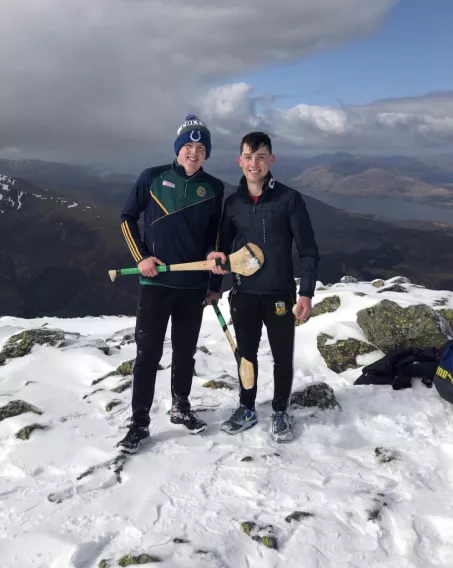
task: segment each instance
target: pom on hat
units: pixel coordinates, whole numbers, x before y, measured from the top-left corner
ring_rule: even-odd
[[[209,131],[205,124],[194,114],[187,114],[184,123],[177,129],[177,137],[174,144],[176,155],[178,155],[181,147],[190,142],[198,142],[204,145],[206,149],[206,159],[209,158],[212,146],[211,143],[211,136]]]

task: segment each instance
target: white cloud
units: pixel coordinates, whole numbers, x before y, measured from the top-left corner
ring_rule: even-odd
[[[403,150],[408,153],[420,153],[429,149],[439,149],[443,151],[453,148],[453,93],[429,94],[425,96],[379,101],[363,106],[324,107],[301,104],[288,108],[265,107],[259,116],[251,85],[241,84],[224,86],[221,90],[214,89],[202,98],[204,108],[209,108],[209,118],[216,132],[217,125],[221,125],[222,144],[237,144],[240,136],[256,126],[273,136],[274,146],[284,152],[297,153],[310,153],[342,150],[385,153]],[[225,124],[233,125],[230,129],[223,128]]]
[[[177,128],[186,114],[209,87],[266,65],[297,60],[316,50],[332,48],[375,31],[397,0],[289,0],[280,3],[273,0],[231,0],[221,3],[204,0],[43,0],[31,2],[2,0],[0,7],[1,32],[0,37],[0,146],[17,147],[23,154],[37,157],[74,160],[148,160],[151,153],[156,160],[167,155],[164,149],[170,146]],[[229,88],[231,92],[214,112],[220,115],[227,112],[226,104],[234,93],[241,102],[241,87]],[[253,123],[253,111],[245,107],[237,110],[247,126]],[[228,131],[229,125],[219,119],[219,127]]]

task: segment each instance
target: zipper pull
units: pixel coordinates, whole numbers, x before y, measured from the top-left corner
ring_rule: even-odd
[[[253,213],[257,212],[256,211],[256,204],[254,204],[253,209]]]

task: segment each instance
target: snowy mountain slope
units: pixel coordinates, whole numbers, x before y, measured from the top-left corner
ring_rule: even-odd
[[[269,438],[272,389],[272,360],[265,330],[260,347],[260,370],[257,406],[260,421],[254,429],[232,438],[218,430],[238,400],[234,358],[211,308],[206,309],[199,344],[210,352],[197,351],[192,403],[209,423],[206,433],[192,437],[168,421],[171,348],[167,339],[158,377],[151,427],[153,442],[138,455],[116,464],[114,445],[124,434],[129,413],[130,390],[111,392],[129,379],[115,375],[91,385],[135,356],[135,344],[129,340],[134,318],[116,317],[70,319],[45,318],[26,320],[10,317],[0,318],[0,350],[11,335],[26,329],[63,329],[67,335],[66,347],[37,346],[25,357],[8,360],[0,369],[0,408],[14,400],[24,400],[42,411],[41,415],[29,413],[0,420],[0,548],[3,568],[87,568],[97,566],[117,566],[124,555],[159,557],[162,568],[341,568],[451,568],[453,561],[453,408],[415,379],[411,390],[393,391],[390,387],[352,386],[360,368],[337,374],[327,368],[315,345],[317,333],[327,332],[337,337],[365,339],[356,322],[356,312],[387,297],[403,306],[424,302],[453,308],[453,293],[409,287],[409,293],[379,292],[369,284],[335,285],[331,290],[315,294],[315,304],[333,293],[340,295],[341,307],[335,312],[318,316],[296,329],[294,391],[321,380],[331,385],[342,410],[292,409],[296,438],[292,444],[278,445]],[[273,526],[279,550],[270,550],[244,533],[240,524],[248,521]],[[202,386],[207,380],[224,377],[234,390],[211,390]],[[15,433],[34,422],[49,428],[32,432],[29,440],[16,439]],[[298,521],[284,520],[296,510],[307,514]],[[375,351],[360,362],[365,365],[383,355]],[[226,298],[219,303],[226,319],[229,315]],[[98,348],[101,339],[111,347],[108,354]],[[108,413],[106,407],[113,399],[121,402]]]
[[[0,213],[3,214],[9,210],[14,210],[18,211],[23,207],[25,200],[40,200],[52,202],[57,205],[67,208],[79,207],[79,202],[66,199],[57,193],[48,191],[48,190],[36,187],[23,180],[0,174]],[[81,209],[91,215],[92,206],[85,204],[81,204]]]

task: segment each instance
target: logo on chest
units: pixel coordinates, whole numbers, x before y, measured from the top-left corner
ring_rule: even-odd
[[[170,188],[175,188],[176,186],[175,184],[169,181],[165,180],[162,183],[163,186],[172,187]]]
[[[200,186],[196,189],[196,194],[200,197],[205,197],[206,195],[206,189],[204,187]]]

